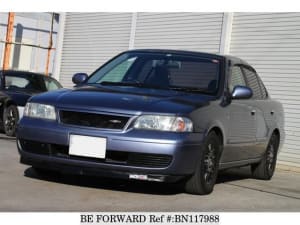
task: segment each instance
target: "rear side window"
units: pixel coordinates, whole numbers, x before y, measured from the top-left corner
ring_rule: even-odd
[[[261,88],[262,98],[264,99],[268,97],[268,93],[265,86],[264,85],[260,77],[258,77],[259,83]]]
[[[251,88],[253,92],[253,99],[263,99],[263,96],[261,92],[259,81],[255,72],[251,70],[244,67],[243,66],[243,71],[244,71],[247,83],[247,86]]]
[[[47,91],[56,90],[62,87],[61,86],[59,83],[52,79],[48,78],[45,77],[45,84]]]
[[[232,66],[231,74],[229,82],[229,88],[230,92],[232,92],[235,86],[246,86],[246,85],[241,68],[238,66],[234,66],[233,68]]]

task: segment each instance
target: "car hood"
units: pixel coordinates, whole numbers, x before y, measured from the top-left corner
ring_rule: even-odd
[[[50,104],[62,109],[99,111],[114,112],[128,114],[137,114],[144,112],[182,114],[189,113],[195,109],[208,104],[214,97],[206,95],[195,94],[170,90],[150,89],[135,87],[98,86],[100,87],[88,86],[84,86],[82,87],[74,88],[73,90],[65,89],[49,92],[35,96],[30,100],[32,101],[46,104]]]

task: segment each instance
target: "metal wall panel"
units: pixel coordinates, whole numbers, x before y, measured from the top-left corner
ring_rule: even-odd
[[[300,25],[300,13],[234,13],[232,30],[230,54],[243,58],[255,67],[268,89],[271,97],[279,100],[283,103],[285,111],[285,120],[286,140],[279,157],[280,162],[287,165],[300,166],[300,116],[299,112],[300,108]]]
[[[189,50],[217,53],[219,52],[223,17],[223,13],[138,13],[135,40],[134,44],[135,48],[163,48]]]
[[[98,68],[102,64],[110,58],[119,52],[127,50],[129,41],[132,15],[131,13],[67,13],[66,20],[63,46],[61,67],[60,76],[60,82],[66,87],[72,87],[73,85],[71,79],[73,74],[77,72],[84,72],[89,74]]]
[[[60,80],[63,85],[67,87],[72,87],[71,78],[73,73],[80,72],[91,73],[107,60],[121,51],[128,50],[130,43],[130,36],[132,25],[132,13],[67,13],[60,76]],[[137,13],[137,17],[135,22],[136,28],[133,32],[135,34],[132,38],[133,48],[164,48],[177,49],[196,50],[210,52],[219,52],[223,13]]]

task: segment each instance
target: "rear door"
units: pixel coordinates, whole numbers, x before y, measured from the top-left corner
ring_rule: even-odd
[[[268,134],[268,123],[266,119],[271,116],[269,106],[270,108],[267,93],[262,83],[259,79],[255,71],[250,67],[245,66],[242,68],[247,82],[247,86],[251,88],[253,92],[253,96],[250,100],[249,103],[253,109],[252,111],[255,115],[255,121],[256,133],[255,131],[256,144],[253,149],[254,149],[254,154],[259,157],[264,152]]]

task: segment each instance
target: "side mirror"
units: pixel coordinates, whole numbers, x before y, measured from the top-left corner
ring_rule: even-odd
[[[75,84],[81,84],[85,82],[85,81],[88,77],[89,76],[85,73],[77,73],[75,74],[74,74],[72,78],[72,82]]]
[[[232,99],[247,99],[251,98],[253,94],[252,89],[245,86],[235,86],[232,93]]]

